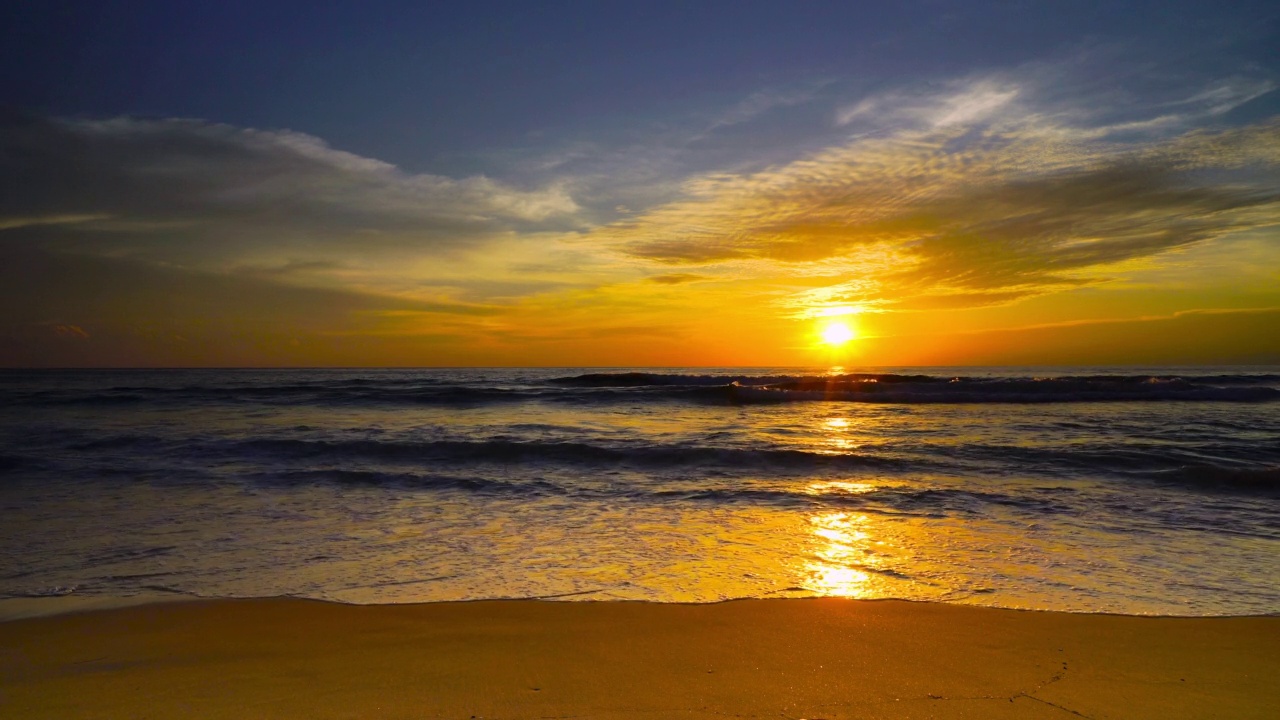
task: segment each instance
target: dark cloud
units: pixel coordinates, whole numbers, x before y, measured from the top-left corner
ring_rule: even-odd
[[[907,252],[919,260],[911,270],[889,276],[896,285],[939,286],[979,290],[1024,285],[1072,285],[1081,281],[1069,273],[1104,267],[1136,258],[1143,258],[1270,222],[1280,221],[1280,190],[1274,185],[1264,187],[1196,180],[1158,163],[1128,162],[974,190],[956,197],[925,203],[895,219],[919,229],[919,236]],[[1261,217],[1247,213],[1257,208],[1267,211]]]
[[[412,300],[343,290],[296,287],[246,275],[193,272],[135,260],[69,255],[32,250],[0,251],[0,366],[86,365],[329,364],[337,345],[345,345],[345,361],[366,364],[386,363],[366,341],[390,325],[405,338],[450,338],[443,330],[465,326],[471,318],[500,312],[493,306]]]
[[[667,285],[674,285],[700,281],[708,279],[708,276],[691,273],[675,273],[652,276],[646,279],[650,282]]]
[[[1280,307],[1233,310],[1192,310],[1161,317],[1069,323],[1036,327],[1005,329],[937,337],[931,347],[908,361],[919,364],[962,363],[978,365],[1167,364],[1274,364],[1280,361],[1280,335],[1273,331],[1280,323]],[[901,336],[875,339],[879,351],[892,353],[894,348],[907,343]]]
[[[311,274],[342,270],[345,266],[340,263],[332,261],[316,260],[305,261],[301,260],[293,260],[281,264],[266,266],[241,266],[234,268],[235,272],[251,276],[257,276],[267,278],[288,278],[306,276]]]
[[[308,250],[350,243],[369,249],[392,245],[426,251],[464,245],[487,235],[515,229],[571,228],[577,205],[562,187],[522,191],[479,176],[460,180],[437,176],[405,174],[391,165],[330,148],[317,138],[294,132],[245,129],[194,120],[61,120],[11,112],[0,116],[0,227],[0,242],[15,243],[14,229],[39,227],[57,230],[36,236],[47,245],[90,252],[124,253],[186,261],[233,257],[239,252],[277,249]]]

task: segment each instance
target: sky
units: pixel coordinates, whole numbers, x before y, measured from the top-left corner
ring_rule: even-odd
[[[1271,2],[614,2],[67,2],[26,0],[0,8],[0,365],[15,367],[352,366],[808,366],[1212,364],[1280,364],[1280,7]]]

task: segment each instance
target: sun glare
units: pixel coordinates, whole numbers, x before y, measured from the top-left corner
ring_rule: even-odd
[[[848,325],[842,322],[830,322],[824,326],[821,332],[822,339],[825,344],[833,346],[839,346],[844,344],[855,338],[855,334]]]

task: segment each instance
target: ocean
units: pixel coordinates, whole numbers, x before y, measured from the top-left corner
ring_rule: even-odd
[[[904,599],[1081,612],[1176,615],[1240,615],[1280,613],[1280,368],[1123,368],[802,368],[4,371],[0,379],[0,598],[175,596],[222,597],[292,596],[355,603],[392,603],[499,598],[708,602],[747,597],[837,596]]]

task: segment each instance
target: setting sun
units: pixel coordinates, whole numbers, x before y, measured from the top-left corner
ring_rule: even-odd
[[[831,322],[824,326],[821,332],[822,341],[827,345],[836,346],[842,345],[854,339],[856,335],[852,329],[846,324],[842,322]]]

